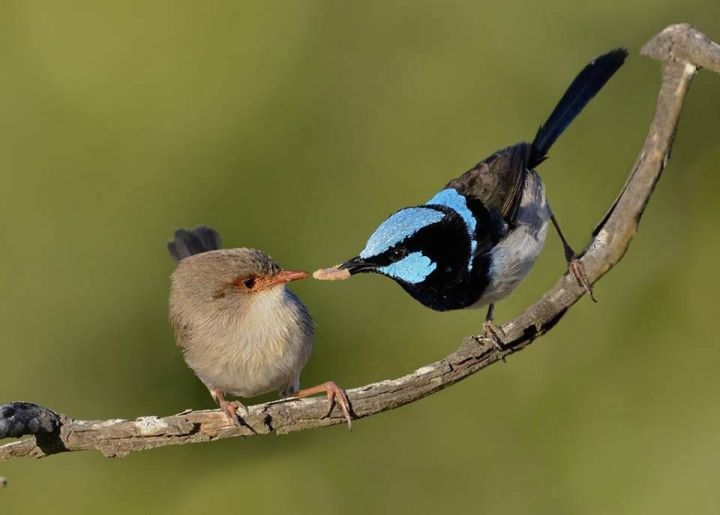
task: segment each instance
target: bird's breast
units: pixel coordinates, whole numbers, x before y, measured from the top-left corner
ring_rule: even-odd
[[[550,213],[546,200],[542,179],[533,171],[529,171],[526,177],[522,196],[513,228],[489,253],[488,285],[474,307],[491,304],[500,300],[510,294],[527,275],[537,259],[544,245]]]
[[[252,397],[284,388],[297,382],[301,371],[307,361],[312,347],[313,333],[312,324],[304,308],[291,293],[280,287],[277,292],[261,292],[241,314],[228,309],[209,321],[205,318],[195,325],[190,340],[183,343],[184,356],[187,363],[210,390],[215,388],[243,397]]]

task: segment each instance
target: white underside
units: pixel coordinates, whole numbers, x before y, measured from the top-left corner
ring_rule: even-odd
[[[517,216],[518,224],[491,252],[490,276],[491,280],[483,295],[472,307],[478,307],[494,303],[508,296],[528,274],[538,257],[545,243],[550,212],[546,202],[542,180],[536,173],[530,172],[524,186],[524,190]]]
[[[274,391],[293,391],[298,388],[300,373],[310,354],[313,337],[312,330],[302,325],[297,301],[282,287],[277,287],[270,291],[259,293],[245,313],[223,312],[202,330],[203,343],[199,345],[186,345],[184,351],[186,361],[205,385],[211,390],[216,389],[242,397],[252,397]]]

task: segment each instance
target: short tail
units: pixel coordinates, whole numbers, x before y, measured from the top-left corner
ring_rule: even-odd
[[[571,84],[545,123],[540,127],[532,144],[529,166],[530,170],[545,160],[548,151],[557,139],[588,103],[603,87],[622,65],[628,54],[626,49],[618,48],[598,57],[588,64],[577,76]]]
[[[175,231],[173,240],[169,241],[167,245],[168,250],[172,257],[178,262],[187,257],[209,251],[221,248],[221,241],[220,236],[216,230],[210,227],[204,226],[199,226],[191,230],[179,229]]]

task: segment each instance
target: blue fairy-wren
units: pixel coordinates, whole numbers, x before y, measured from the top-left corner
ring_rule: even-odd
[[[201,226],[190,231],[179,229],[168,243],[168,250],[178,265],[172,274],[169,303],[170,317],[176,339],[186,362],[208,389],[211,395],[231,420],[240,424],[237,412],[247,415],[247,408],[238,401],[226,401],[225,394],[248,398],[278,390],[282,397],[304,397],[323,392],[327,394],[331,411],[336,401],[351,426],[349,402],[344,391],[332,381],[310,388],[299,390],[300,375],[311,353],[314,337],[314,323],[308,311],[298,297],[286,288],[286,283],[308,277],[307,272],[283,270],[275,260],[262,251],[249,248],[221,249],[220,237],[214,229]]]
[[[593,60],[575,78],[531,143],[519,143],[498,151],[449,183],[424,204],[400,209],[386,219],[370,237],[359,255],[335,267],[316,271],[313,277],[325,280],[346,279],[358,273],[377,273],[393,279],[420,303],[435,310],[442,311],[489,305],[483,335],[499,346],[502,340],[492,321],[494,304],[511,293],[526,276],[535,262],[545,242],[548,220],[552,222],[562,242],[569,270],[592,298],[592,290],[581,263],[564,236],[547,202],[543,183],[535,168],[547,158],[548,150],[572,121],[621,66],[628,53],[623,49],[615,49]]]

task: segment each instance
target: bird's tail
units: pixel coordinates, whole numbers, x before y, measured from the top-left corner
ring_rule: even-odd
[[[603,87],[622,65],[627,55],[627,50],[619,48],[598,57],[588,64],[575,78],[545,123],[539,128],[531,147],[529,169],[533,168],[545,160],[548,151],[556,140],[588,103]]]
[[[173,240],[169,241],[167,245],[168,250],[172,257],[178,262],[187,257],[213,250],[218,250],[221,246],[221,240],[220,236],[216,230],[210,227],[204,226],[199,226],[191,230],[179,229],[175,231]]]

